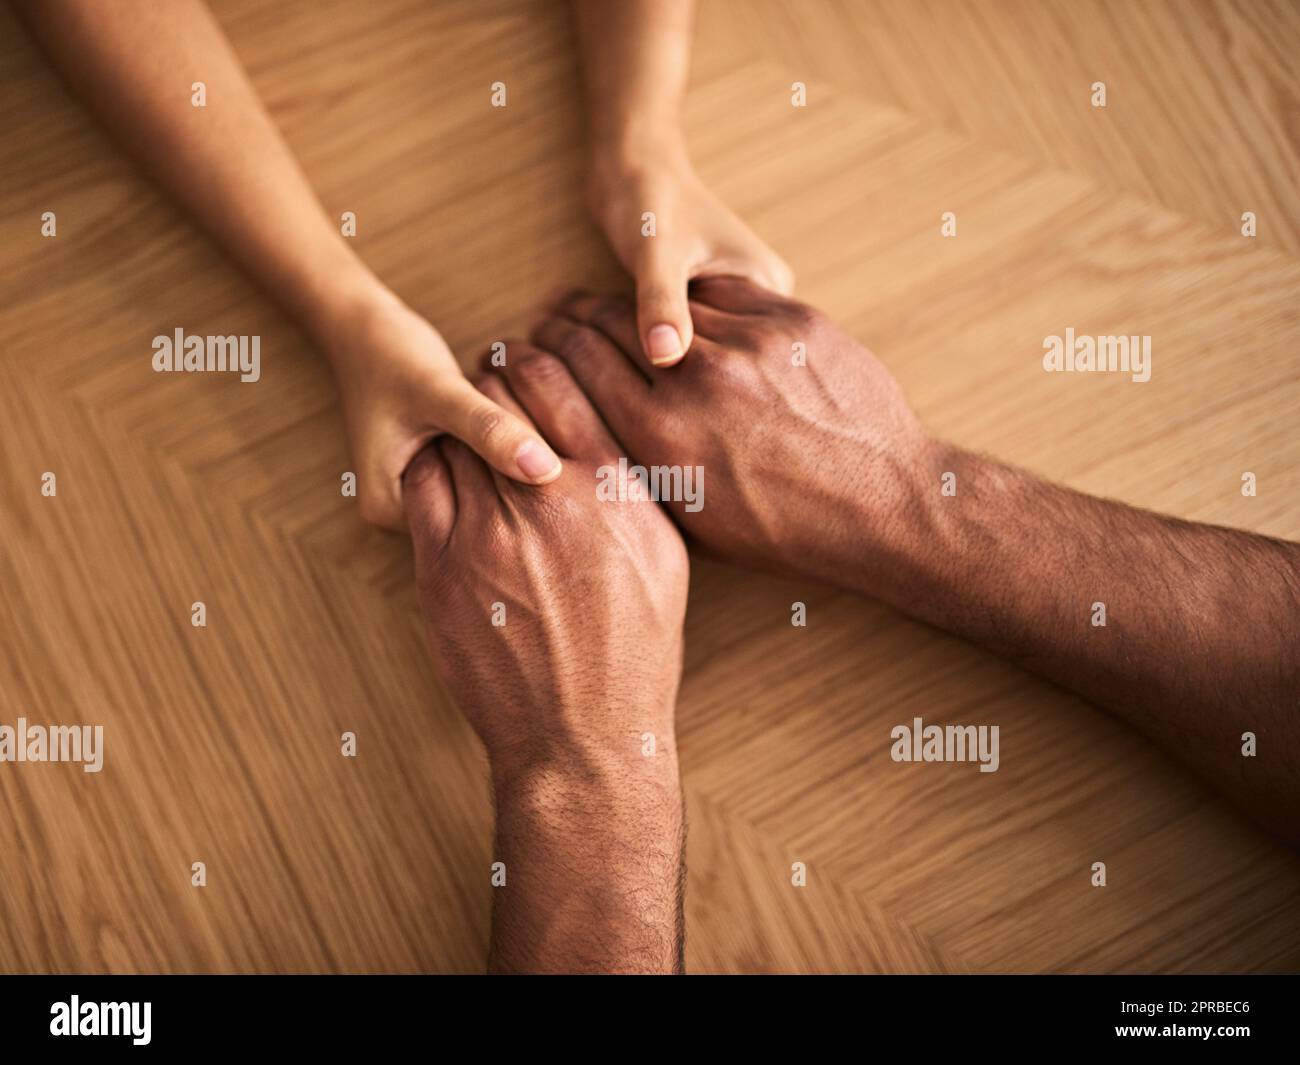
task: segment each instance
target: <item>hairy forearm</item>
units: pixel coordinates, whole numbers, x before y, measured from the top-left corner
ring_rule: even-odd
[[[504,882],[495,886],[490,968],[493,972],[674,973],[682,970],[683,810],[676,756],[662,748],[652,756],[619,758],[574,756],[561,761],[516,768],[492,765],[498,822],[494,861],[503,863]]]
[[[589,140],[595,159],[626,158],[680,150],[680,109],[688,78],[693,0],[622,0],[616,4],[603,0],[573,0],[586,90]]]
[[[343,315],[378,296],[381,287],[329,222],[298,165],[262,105],[216,21],[202,0],[170,0],[164,3],[104,3],[99,0],[17,0],[16,10],[62,74],[118,141],[219,243],[317,338],[328,337]],[[192,83],[205,83],[206,107],[192,105]]]
[[[882,554],[859,583],[901,610],[995,651],[1117,713],[1190,764],[1262,821],[1300,843],[1300,545],[1234,530],[1180,521],[1074,492],[960,449],[937,447],[924,464],[924,484],[901,495],[897,521]],[[1258,756],[1242,758],[1244,732],[1257,736]],[[955,473],[956,495],[940,495],[940,474]]]

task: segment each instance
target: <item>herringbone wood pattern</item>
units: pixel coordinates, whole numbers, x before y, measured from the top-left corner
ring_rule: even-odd
[[[103,723],[107,768],[96,776],[67,765],[0,765],[0,971],[474,971],[484,963],[488,928],[491,813],[482,756],[427,664],[405,541],[365,528],[337,487],[348,462],[330,378],[297,330],[123,160],[66,93],[5,10],[0,12],[0,413],[3,417],[0,722]],[[793,263],[802,292],[874,346],[936,430],[1077,487],[1188,517],[1300,538],[1300,228],[1296,3],[705,1],[699,17],[688,121],[697,164],[714,187]],[[696,560],[679,721],[689,814],[688,967],[716,971],[1295,970],[1300,967],[1300,863],[1145,742],[1100,712],[967,646],[847,595]],[[581,208],[580,103],[571,29],[563,4],[411,0],[278,4],[217,0],[217,14],[331,212],[356,211],[361,253],[470,360],[491,340],[520,331],[555,282],[623,283]],[[1155,372],[1149,385],[1042,373],[1041,338],[1064,331],[1152,334]],[[892,764],[888,729],[913,717],[1001,725],[1002,770]],[[174,330],[263,336],[261,383],[150,372],[150,338]],[[339,757],[341,731],[359,734],[359,758]],[[509,83],[508,109],[487,106],[495,80]],[[940,212],[956,212],[958,238],[939,238]],[[788,625],[794,599],[808,602],[808,628]],[[1108,862],[1109,887],[1089,886],[1094,860]],[[1091,82],[1107,82],[1107,109],[1089,106]],[[1258,474],[1258,498],[1239,495],[1241,471]],[[38,234],[44,210],[58,212],[58,238]],[[207,602],[208,628],[188,624],[193,600]],[[190,887],[193,860],[207,862],[209,887]],[[807,83],[809,107],[790,107],[791,82]],[[789,885],[793,860],[808,863],[808,887]],[[1238,232],[1245,210],[1260,217],[1255,240]],[[57,472],[58,497],[40,496],[42,472]]]

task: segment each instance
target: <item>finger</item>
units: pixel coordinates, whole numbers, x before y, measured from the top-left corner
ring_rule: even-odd
[[[531,484],[546,484],[558,478],[561,472],[561,462],[550,448],[525,421],[480,392],[467,381],[460,380],[453,387],[436,413],[441,426],[466,444],[494,469],[509,478]]]
[[[554,354],[564,362],[585,393],[615,430],[633,423],[649,398],[650,388],[645,378],[607,335],[589,325],[562,316],[554,316],[542,320],[533,330],[532,340],[539,347]]]
[[[743,328],[745,323],[736,315],[699,302],[693,298],[687,303],[695,331],[694,345],[697,350],[700,346],[700,340],[706,340],[721,344],[735,336],[738,328]]]
[[[689,349],[693,336],[693,327],[687,300],[687,271],[682,257],[674,254],[667,246],[652,243],[637,263],[636,274],[637,323],[640,342],[639,349],[653,368],[662,369],[679,363]]]
[[[604,334],[630,360],[648,375],[646,379],[652,387],[665,379],[657,375],[660,368],[650,365],[639,345],[635,308],[631,302],[622,298],[574,291],[557,306],[559,313]],[[693,351],[701,352],[701,340],[711,340],[720,343],[724,337],[736,335],[737,327],[736,317],[703,305],[692,303],[687,305],[693,322]]]
[[[417,563],[425,550],[440,551],[449,540],[456,520],[456,495],[450,471],[434,441],[429,441],[408,465],[402,476],[402,503],[415,546]]]
[[[518,355],[508,363],[504,371],[512,391],[545,437],[563,456],[591,460],[600,460],[618,453],[618,447],[603,420],[564,362],[554,354],[531,347],[517,349]]]
[[[600,331],[640,370],[646,374],[646,380],[653,382],[652,369],[641,348],[638,334],[635,304],[623,297],[591,294],[587,292],[573,292],[556,307],[556,313]]]
[[[435,441],[439,452],[449,470],[457,499],[457,518],[472,518],[486,505],[495,505],[498,498],[491,468],[465,443],[455,438],[444,436]]]
[[[690,288],[690,298],[697,302],[727,313],[739,315],[773,314],[789,302],[782,297],[753,283],[749,279],[733,276],[706,276],[692,280]]]
[[[502,408],[528,426],[533,433],[537,434],[537,426],[520,405],[506,379],[498,374],[481,374],[471,381],[480,392]],[[498,479],[502,476],[494,470],[493,477],[499,495],[503,482]],[[546,444],[554,451],[556,446],[549,439]]]

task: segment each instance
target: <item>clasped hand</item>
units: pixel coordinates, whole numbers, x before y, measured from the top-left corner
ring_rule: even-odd
[[[557,766],[577,758],[602,765],[636,764],[646,733],[670,742],[688,581],[687,557],[679,530],[719,557],[829,580],[862,565],[864,541],[878,545],[882,566],[887,562],[892,515],[907,503],[931,445],[894,380],[873,355],[813,308],[735,278],[696,282],[689,307],[695,332],[689,357],[669,371],[652,367],[639,340],[636,308],[626,300],[577,293],[561,301],[533,330],[530,343],[508,341],[506,365],[477,378],[481,394],[546,441],[562,460],[563,473],[548,485],[521,485],[492,469],[461,442],[443,437],[424,449],[406,471],[403,496],[414,541],[421,600],[444,677],[496,763]],[[708,478],[707,506],[601,498],[596,472],[624,457],[646,466],[702,467]]]

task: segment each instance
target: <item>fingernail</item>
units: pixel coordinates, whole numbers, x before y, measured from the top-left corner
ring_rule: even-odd
[[[558,476],[561,471],[561,463],[550,449],[534,440],[527,440],[520,447],[514,459],[522,473],[527,477],[537,483],[546,483]]]
[[[649,358],[652,364],[658,365],[674,361],[680,358],[683,352],[680,336],[673,326],[666,324],[659,324],[649,330],[647,336],[647,349]]]

